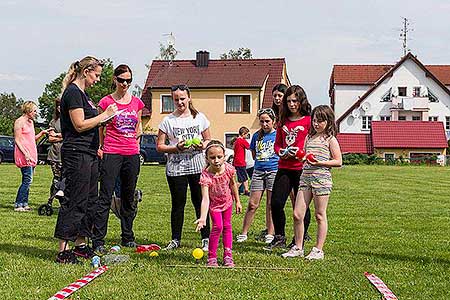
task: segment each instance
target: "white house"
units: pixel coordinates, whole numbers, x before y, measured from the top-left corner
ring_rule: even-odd
[[[372,121],[436,121],[443,122],[447,138],[450,138],[450,65],[423,65],[413,54],[409,53],[394,65],[334,65],[330,80],[329,93],[332,107],[335,112],[339,132],[359,134],[364,133],[370,134]]]

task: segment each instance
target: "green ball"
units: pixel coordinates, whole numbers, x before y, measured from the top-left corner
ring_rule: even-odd
[[[198,137],[192,139],[192,144],[197,146],[201,145],[201,139]]]
[[[185,140],[184,147],[187,148],[191,147],[193,143],[192,139],[187,139],[189,140]]]

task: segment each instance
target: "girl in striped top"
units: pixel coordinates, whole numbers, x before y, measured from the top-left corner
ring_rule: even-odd
[[[325,105],[321,105],[313,109],[312,114],[312,124],[305,142],[306,162],[303,168],[303,172],[300,178],[300,184],[294,210],[294,225],[296,245],[281,256],[286,257],[304,256],[303,243],[304,229],[303,220],[307,209],[311,201],[314,200],[315,211],[315,215],[318,225],[317,236],[317,240],[315,245],[306,259],[313,260],[324,259],[323,247],[327,233],[327,221],[326,210],[332,187],[331,167],[340,167],[342,164],[342,157],[339,144],[335,136],[337,132],[335,122],[334,114],[330,107]]]

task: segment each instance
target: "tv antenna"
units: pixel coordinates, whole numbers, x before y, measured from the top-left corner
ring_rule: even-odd
[[[408,38],[408,33],[414,31],[414,29],[410,28],[410,20],[405,17],[402,17],[403,21],[403,26],[400,31],[400,39],[402,40],[403,46],[402,44],[403,50],[403,56],[405,56],[410,50],[408,47],[407,43],[409,39]]]

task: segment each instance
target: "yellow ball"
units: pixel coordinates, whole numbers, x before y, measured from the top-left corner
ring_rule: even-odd
[[[152,253],[151,251],[149,255],[152,257],[157,257],[159,255],[156,251],[152,251]]]
[[[197,248],[193,250],[192,254],[194,258],[198,260],[202,258],[204,254],[203,250],[199,248]]]

